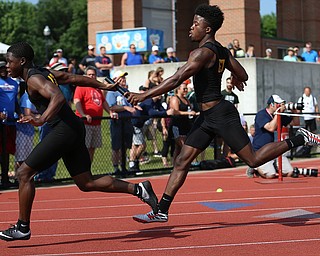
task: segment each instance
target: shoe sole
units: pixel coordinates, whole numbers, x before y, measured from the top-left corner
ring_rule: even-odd
[[[151,183],[149,181],[145,181],[140,184],[142,184],[149,195],[149,199],[145,200],[146,199],[141,199],[150,206],[155,214],[158,212],[158,199],[153,190]]]
[[[163,220],[151,221],[147,221],[134,216],[131,218],[137,222],[145,224],[150,223],[156,223],[154,222],[163,223],[169,221],[167,220]]]
[[[8,242],[20,240],[29,240],[31,236],[31,235],[26,236],[21,238],[11,238],[11,239],[5,236],[0,235],[0,239]]]

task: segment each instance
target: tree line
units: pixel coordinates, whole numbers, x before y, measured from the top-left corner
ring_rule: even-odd
[[[49,59],[51,58],[54,51],[59,48],[63,48],[64,56],[71,57],[78,59],[84,56],[87,51],[87,0],[41,0],[36,4],[29,3],[24,1],[20,2],[12,2],[4,0],[0,0],[0,42],[10,45],[15,42],[24,41],[28,42],[33,46],[35,53],[35,63],[42,66],[46,60],[46,43],[47,43]],[[47,24],[51,31],[50,36],[44,37],[43,30]]]

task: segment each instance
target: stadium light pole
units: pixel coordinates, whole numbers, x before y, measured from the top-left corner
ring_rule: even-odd
[[[46,25],[43,31],[43,35],[45,36],[46,44],[45,43],[46,49],[46,61],[48,61],[48,39],[51,33],[51,31],[48,25]]]

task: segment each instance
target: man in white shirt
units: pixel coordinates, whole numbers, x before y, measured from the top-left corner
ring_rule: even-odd
[[[304,107],[304,109],[302,111],[302,113],[318,113],[319,111],[317,100],[311,93],[311,88],[308,86],[307,85],[304,89],[304,93],[302,97],[299,98],[298,103],[302,103],[303,101]],[[306,129],[312,132],[315,132],[317,129],[316,118],[313,116],[316,114],[306,114],[304,115],[305,127]]]

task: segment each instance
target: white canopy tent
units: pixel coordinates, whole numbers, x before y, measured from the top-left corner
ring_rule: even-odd
[[[0,42],[0,54],[6,54],[7,50],[7,49],[11,46]]]

